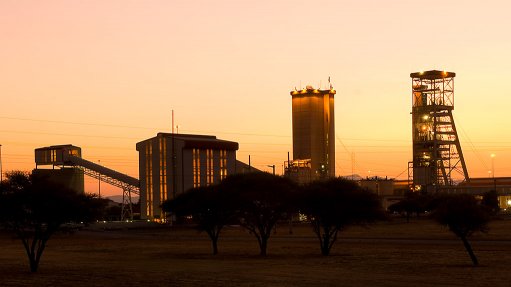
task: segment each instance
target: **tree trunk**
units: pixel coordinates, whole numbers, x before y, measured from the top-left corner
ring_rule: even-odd
[[[31,253],[29,257],[30,269],[31,272],[37,272],[39,263],[46,244],[46,240],[43,240],[39,239],[37,244],[35,244],[33,248],[30,253]]]
[[[321,249],[322,255],[327,256],[329,255],[330,249],[330,238],[329,234],[325,233],[323,236],[323,240],[322,242]]]
[[[37,272],[38,266],[38,262],[34,259],[36,258],[30,257],[29,259],[30,267],[30,271],[33,273]]]
[[[262,256],[266,256],[267,254],[267,244],[268,238],[263,236],[261,236],[260,245],[260,255]]]
[[[218,249],[217,244],[218,238],[215,238],[213,237],[211,238],[212,242],[213,255],[217,255],[218,253]]]
[[[464,245],[466,249],[469,254],[472,261],[475,267],[476,266],[478,265],[478,260],[473,251],[470,244],[465,236],[462,236],[460,237],[463,242]]]
[[[210,238],[212,245],[212,251],[213,255],[217,255],[218,253],[218,249],[217,244],[220,232],[220,228],[214,229],[216,228],[211,228],[213,229],[206,229],[206,232]]]

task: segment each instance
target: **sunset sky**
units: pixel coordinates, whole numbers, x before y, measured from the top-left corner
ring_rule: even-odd
[[[84,158],[138,178],[138,157],[134,144],[159,133],[171,131],[171,110],[181,133],[211,134],[223,139],[239,142],[238,159],[247,162],[250,154],[254,167],[269,171],[274,163],[280,174],[288,151],[292,153],[291,90],[309,85],[327,89],[329,76],[335,89],[336,171],[338,175],[352,174],[407,178],[407,163],[411,158],[411,72],[435,69],[456,72],[454,115],[470,177],[487,177],[492,167],[490,154],[494,153],[495,176],[511,176],[511,35],[511,4],[505,0],[471,1],[411,1],[407,0],[367,1],[286,0],[144,1],[49,1],[2,0],[0,4],[0,134],[3,171],[34,169],[34,149],[48,145],[73,144],[81,147]],[[97,192],[95,180],[87,179],[86,191]],[[120,194],[105,184],[102,194]]]

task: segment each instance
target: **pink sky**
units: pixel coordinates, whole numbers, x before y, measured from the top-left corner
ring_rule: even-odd
[[[31,170],[34,166],[33,150],[38,147],[69,143],[82,147],[84,157],[138,178],[138,161],[134,143],[171,129],[171,110],[175,111],[179,132],[211,134],[240,143],[238,158],[247,162],[249,153],[255,167],[270,171],[267,165],[275,164],[279,173],[291,146],[291,99],[288,91],[309,84],[326,88],[329,75],[336,91],[337,174],[351,174],[351,170],[363,176],[372,175],[406,178],[407,163],[411,158],[411,72],[433,69],[456,71],[454,115],[471,177],[486,177],[491,167],[490,153],[496,154],[494,162],[496,176],[511,176],[511,129],[509,113],[511,90],[509,82],[511,68],[510,5],[507,1],[295,1],[126,1],[33,1],[5,0],[0,2],[0,140],[4,170]],[[87,191],[96,192],[97,185],[88,179]],[[102,192],[119,193],[114,188]]]

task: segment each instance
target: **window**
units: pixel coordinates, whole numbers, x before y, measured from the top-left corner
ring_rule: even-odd
[[[220,150],[219,164],[220,168],[220,180],[223,180],[226,176],[227,178],[227,151],[225,150]]]
[[[192,150],[193,156],[193,187],[199,187],[200,185],[200,150],[198,149],[194,149]]]
[[[56,162],[56,155],[57,151],[53,149],[51,151],[51,162]]]
[[[152,181],[153,183],[152,177],[153,173],[152,164],[152,143],[150,140],[146,146],[146,205],[148,218],[153,216],[153,194]]]
[[[166,140],[164,137],[160,137],[162,138],[159,138],[159,154],[160,160],[159,158],[160,164],[159,163],[160,168],[160,202],[167,200],[167,155]]]
[[[206,164],[207,170],[206,168],[207,181],[207,185],[209,185],[213,184],[213,150],[211,149],[207,149],[206,152]]]

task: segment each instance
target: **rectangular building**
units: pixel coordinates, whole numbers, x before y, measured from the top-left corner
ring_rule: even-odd
[[[192,188],[218,183],[229,174],[235,173],[236,167],[236,153],[239,143],[217,139],[215,136],[166,133],[158,133],[157,136],[140,142],[136,144],[136,149],[139,153],[140,202],[141,206],[141,218],[146,219],[165,219],[160,207],[163,201],[170,199]]]
[[[35,149],[35,159],[36,167],[32,172],[33,174],[47,179],[53,182],[67,187],[79,193],[84,193],[84,174],[83,170],[72,165],[69,161],[69,157],[72,156],[81,157],[81,148],[70,144],[65,145],[57,145]]]

